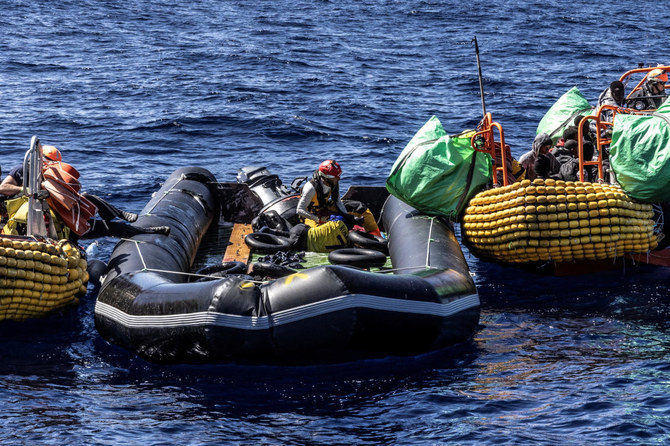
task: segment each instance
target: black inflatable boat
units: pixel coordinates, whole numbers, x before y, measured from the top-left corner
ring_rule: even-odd
[[[249,219],[259,209],[243,211],[252,200],[262,207],[290,196],[259,200],[246,184],[218,183],[211,173],[201,168],[183,168],[174,172],[144,208],[137,224],[149,226],[169,225],[171,229],[170,236],[144,234],[119,242],[112,253],[95,307],[95,324],[102,336],[152,362],[216,362],[233,360],[266,363],[286,362],[301,363],[337,362],[390,355],[417,354],[467,340],[473,333],[479,321],[479,298],[465,260],[449,223],[425,216],[393,197],[388,197],[383,205],[380,222],[388,235],[388,245],[394,274],[375,273],[340,265],[327,265],[306,269],[282,278],[259,284],[242,276],[229,276],[214,280],[189,282],[188,274],[207,229],[220,218],[229,219],[234,208],[238,218]]]

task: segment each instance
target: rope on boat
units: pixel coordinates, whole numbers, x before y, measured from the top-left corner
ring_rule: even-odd
[[[426,258],[425,269],[428,270],[430,269],[429,263],[431,247],[431,242],[432,242],[436,241],[432,238],[433,224],[434,226],[435,217],[430,216],[432,217],[428,217],[430,220],[430,224],[427,242],[426,254]]]
[[[194,273],[179,271],[150,268],[148,267],[140,249],[140,245],[148,242],[124,238],[123,238],[119,240],[135,243],[134,244],[140,257],[142,268],[139,272],[148,272],[165,273],[185,276],[190,277],[204,278],[221,279],[221,276],[210,275],[206,275]],[[246,279],[247,282],[258,283],[265,283],[262,281],[258,281],[250,279]]]
[[[140,249],[140,245],[148,242],[124,238],[120,239],[120,240],[134,243],[141,260],[142,268],[140,271],[147,272],[165,273],[185,276],[190,277],[204,278],[221,279],[221,276],[210,275],[206,275],[180,271],[174,271],[161,269],[151,268],[148,267]],[[428,257],[426,260],[426,265],[411,266],[400,268],[393,268],[376,271],[374,273],[384,274],[401,272],[407,270],[423,269],[425,272],[437,268],[433,268],[428,265]],[[245,280],[248,282],[260,284],[267,283],[267,281],[262,281],[250,279]],[[432,241],[432,239],[429,232],[429,240]],[[431,224],[431,233],[432,231],[432,222]],[[434,217],[430,217],[432,221]]]
[[[167,190],[164,192],[162,196],[158,198],[154,204],[146,213],[142,214],[143,215],[151,215],[151,213],[156,206],[182,181],[188,178],[185,174],[182,174],[178,180]]]

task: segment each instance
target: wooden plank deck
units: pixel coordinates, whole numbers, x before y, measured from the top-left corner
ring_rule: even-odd
[[[227,247],[222,260],[222,263],[234,261],[239,261],[245,263],[249,262],[251,254],[250,249],[246,244],[244,240],[245,236],[253,232],[252,226],[249,224],[236,223],[233,228],[230,238],[230,245]]]

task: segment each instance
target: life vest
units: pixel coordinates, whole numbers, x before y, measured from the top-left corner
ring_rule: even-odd
[[[323,186],[318,177],[318,170],[309,181],[315,189],[316,193],[307,208],[308,212],[309,212],[320,217],[329,215],[334,212],[337,212],[336,199],[339,195],[339,185],[330,188],[328,193],[324,192]]]
[[[363,217],[363,226],[366,232],[370,233],[377,236],[381,236],[380,230],[375,220],[374,216],[370,210],[366,208],[363,212],[348,212],[356,217]]]
[[[55,162],[46,164],[43,172],[44,180],[43,184],[49,195],[47,202],[51,210],[55,212],[69,229],[79,236],[85,234],[90,228],[89,220],[93,218],[97,211],[97,207],[90,201],[80,194],[81,186],[78,179],[79,173],[71,165],[61,162]]]
[[[29,199],[26,195],[21,197],[5,201],[8,215],[8,220],[0,233],[8,235],[26,235],[26,229],[29,206]],[[49,214],[51,223],[56,234],[56,238],[60,240],[65,239],[69,239],[70,235],[70,230],[54,212],[50,209]]]
[[[49,162],[44,164],[43,173],[44,178],[50,178],[66,184],[77,192],[81,191],[81,186],[79,180],[80,173],[72,166],[63,162]]]

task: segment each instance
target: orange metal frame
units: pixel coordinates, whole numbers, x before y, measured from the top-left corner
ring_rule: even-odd
[[[595,115],[584,116],[580,122],[578,130],[580,177],[580,181],[584,181],[584,166],[595,165],[598,167],[598,179],[603,180],[604,176],[602,162],[603,164],[602,155],[604,147],[611,144],[611,138],[606,138],[602,137],[603,130],[613,127],[613,122],[603,121],[599,120],[603,110],[612,110],[612,121],[618,113],[633,114],[648,114],[651,110],[637,110],[607,105],[603,105],[597,110]],[[594,120],[596,123],[596,147],[598,155],[598,159],[593,161],[585,161],[583,157],[583,124],[589,120]],[[646,73],[633,90],[627,95],[626,99],[628,99],[632,93],[640,88],[646,79],[648,72],[658,68],[662,69],[667,72],[670,71],[670,66],[660,66],[656,67],[649,67],[630,70],[621,76],[620,80],[623,81],[633,74],[638,73]]]
[[[643,77],[637,84],[633,89],[632,88],[626,97],[627,101],[633,93],[641,88],[645,81],[649,72],[656,69],[661,69],[667,72],[666,73],[670,72],[670,66],[666,66],[644,67],[631,70],[628,71],[621,76],[619,80],[626,85],[629,80],[628,78],[632,75],[638,73],[645,73]],[[666,89],[670,87],[667,84]]]
[[[484,117],[477,127],[476,133],[471,137],[471,146],[475,151],[488,154],[492,160],[492,180],[494,186],[498,186],[498,181],[497,172],[502,170],[503,185],[509,185],[506,150],[502,126],[498,123],[493,121],[490,111]],[[495,130],[497,128],[500,140],[497,144],[495,140]],[[498,165],[498,159],[500,159],[500,165]],[[483,145],[480,143],[483,139]]]
[[[601,136],[602,131],[612,127],[614,123],[599,120],[602,110],[613,110],[613,118],[619,113],[641,113],[631,109],[605,105],[597,110],[596,114],[583,117],[578,128],[580,181],[584,181],[584,167],[594,165],[598,167],[598,177],[600,181],[604,179],[602,154],[605,146],[611,145],[611,138],[605,138]],[[498,179],[497,172],[502,170],[503,185],[509,185],[507,162],[507,147],[504,140],[504,133],[501,125],[493,121],[491,113],[487,113],[478,125],[476,133],[471,137],[471,147],[476,151],[488,154],[492,160],[492,179],[494,186],[498,186]],[[599,159],[585,161],[583,153],[583,123],[593,119],[596,123],[596,147]],[[630,97],[632,93],[640,89],[646,79],[649,72],[659,68],[670,73],[670,65],[665,66],[647,67],[630,70],[623,74],[620,78],[624,85],[628,82],[631,75],[638,73],[645,73],[643,77],[629,93],[626,98]],[[498,130],[500,141],[495,141],[494,129]],[[670,88],[667,84],[665,88]]]

